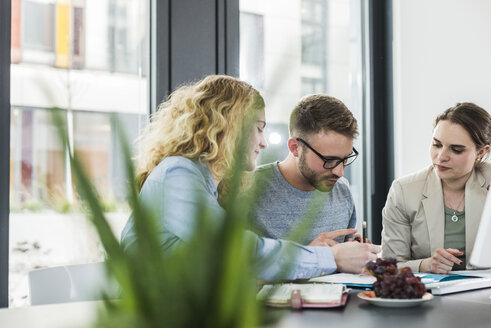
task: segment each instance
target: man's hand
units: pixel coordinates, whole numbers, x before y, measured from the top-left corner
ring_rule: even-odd
[[[337,244],[331,247],[336,263],[338,272],[353,273],[361,273],[366,263],[377,258],[377,253],[381,252],[381,247],[369,243],[349,242]]]
[[[449,249],[438,248],[435,252],[432,257],[424,259],[420,264],[420,272],[431,272],[443,274],[448,274],[449,271],[451,271],[454,264],[460,264],[463,262],[455,256],[463,255],[463,253],[457,249],[447,248]]]
[[[362,236],[359,234],[357,234],[353,237],[355,238],[349,238],[348,241],[353,241],[362,242]],[[371,243],[371,241],[367,238],[366,237],[364,243]]]
[[[337,230],[329,232],[325,232],[318,235],[315,239],[310,242],[307,246],[332,246],[338,244],[334,239],[340,237],[353,234],[357,232],[357,230],[355,229],[340,229],[342,230]]]

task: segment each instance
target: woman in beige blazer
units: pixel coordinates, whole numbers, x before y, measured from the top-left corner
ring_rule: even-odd
[[[382,214],[383,218],[382,245],[383,256],[397,258],[399,267],[408,266],[414,271],[442,273],[447,273],[453,269],[463,269],[468,263],[473,246],[486,197],[491,181],[491,165],[485,161],[489,154],[491,139],[491,118],[488,112],[472,103],[460,103],[440,114],[435,120],[430,154],[432,165],[414,174],[395,180],[392,185]],[[461,245],[457,248],[447,247],[449,245]]]

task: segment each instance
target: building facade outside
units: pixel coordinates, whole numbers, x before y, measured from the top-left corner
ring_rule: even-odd
[[[83,213],[76,194],[76,181],[72,178],[68,159],[64,154],[51,118],[51,108],[61,108],[66,116],[67,128],[73,150],[79,155],[86,171],[99,193],[117,235],[128,217],[128,208],[125,201],[125,179],[122,168],[122,156],[115,130],[116,124],[121,125],[129,140],[135,140],[147,118],[148,108],[148,1],[112,0],[12,0],[11,83],[10,245],[9,286],[11,307],[28,304],[26,272],[39,267],[101,261],[105,257],[94,229]]]

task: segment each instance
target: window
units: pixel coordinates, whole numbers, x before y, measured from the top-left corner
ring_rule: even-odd
[[[323,90],[325,90],[325,86],[324,79],[320,78],[319,78],[302,77],[301,83],[302,89],[302,93],[303,95],[312,94],[323,93]]]
[[[67,1],[41,0],[13,0],[12,21],[12,50],[13,62],[19,62],[18,56],[22,53],[22,61],[39,64],[61,67],[83,68],[84,62],[84,21],[85,3],[81,0]],[[16,42],[21,34],[22,43]]]
[[[354,114],[358,121],[361,136],[363,136],[362,81],[362,60],[363,56],[361,10],[361,0],[296,0],[292,1],[270,0],[257,1],[243,0],[240,3],[241,16],[240,35],[240,56],[241,78],[247,80],[260,90],[266,101],[266,115],[268,120],[266,135],[269,146],[259,157],[258,164],[284,159],[288,153],[287,147],[289,114],[301,97],[314,93],[325,93],[342,100]],[[345,175],[350,182],[359,220],[360,227],[364,211],[363,196],[363,161],[359,160],[345,170]],[[362,137],[355,141],[355,146],[363,157]],[[254,65],[251,58],[264,58],[264,62],[258,61],[259,65]],[[257,76],[262,76],[261,81],[253,80]],[[260,68],[262,74],[257,73]]]
[[[26,1],[23,3],[24,9],[24,19],[23,19],[25,34],[24,32],[23,44],[25,47],[49,51],[53,51],[55,43],[54,38],[55,12],[54,4],[30,1]]]
[[[27,62],[31,62],[54,65],[55,36],[55,8],[54,3],[31,1],[21,1],[21,20],[18,22],[21,32],[22,61]]]
[[[240,12],[240,38],[241,42],[240,65],[240,75],[242,79],[246,80],[258,88],[262,88],[264,85],[264,19],[262,15],[245,12]]]
[[[135,47],[140,41],[138,37],[138,33],[131,28],[132,23],[138,18],[132,10],[134,5],[134,1],[120,0],[108,0],[108,24],[107,28],[108,42],[108,50],[109,54],[107,66],[110,71],[126,73],[135,73],[139,71],[137,52],[138,47]]]
[[[302,63],[316,65],[322,69],[325,65],[327,53],[327,46],[326,41],[327,35],[327,0],[301,0],[301,22],[302,44]]]
[[[73,40],[72,63],[72,67],[80,69],[84,66],[84,7],[73,7]]]
[[[129,215],[125,199],[125,178],[123,173],[120,147],[114,124],[122,126],[129,139],[133,140],[139,134],[148,112],[146,61],[149,52],[147,38],[148,9],[146,1],[80,0],[65,1],[39,0],[13,0],[12,35],[20,35],[21,42],[12,42],[11,88],[10,238],[9,293],[11,306],[20,306],[29,304],[27,289],[27,272],[37,267],[84,263],[103,260],[103,255],[95,229],[81,211],[76,194],[77,183],[71,176],[70,165],[58,139],[56,127],[52,124],[50,109],[54,107],[62,108],[67,119],[67,126],[74,151],[79,155],[86,171],[97,188],[116,234],[120,232]],[[114,74],[115,70],[126,74]],[[119,118],[113,121],[114,114]]]

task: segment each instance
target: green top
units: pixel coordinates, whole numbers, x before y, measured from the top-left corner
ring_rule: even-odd
[[[445,206],[445,223],[444,244],[444,248],[452,248],[457,249],[464,252],[464,254],[460,256],[456,256],[462,261],[462,265],[454,264],[452,270],[466,270],[465,262],[465,211],[455,211]],[[452,221],[452,216],[455,214],[458,218],[457,222]]]

